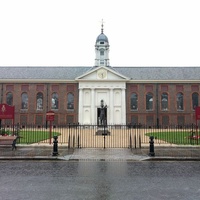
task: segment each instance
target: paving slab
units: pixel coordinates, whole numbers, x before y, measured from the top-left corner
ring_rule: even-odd
[[[69,160],[77,160],[81,161],[85,160],[85,161],[89,160],[96,161],[118,161],[133,160],[138,161],[143,160],[148,158],[148,156],[146,155],[134,155],[131,151],[130,149],[122,149],[124,148],[118,149],[99,149],[101,148],[96,149],[86,148],[84,149],[76,149],[70,157]]]
[[[17,149],[12,151],[12,149],[10,146],[4,147],[0,146],[0,160],[15,160],[19,159],[23,160],[27,159],[44,160],[55,160],[78,161],[134,161],[157,160],[200,160],[200,147],[196,146],[181,146],[177,147],[171,146],[159,147],[155,147],[155,156],[153,157],[149,156],[149,148],[147,147],[133,149],[127,148],[83,148],[79,149],[75,148],[76,149],[70,148],[70,149],[66,146],[58,146],[58,156],[52,156],[53,150],[53,146],[43,146],[39,145],[35,146],[27,145],[25,146],[18,146]]]

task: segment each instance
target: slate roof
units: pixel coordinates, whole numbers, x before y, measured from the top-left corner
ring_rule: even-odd
[[[4,80],[22,80],[26,79],[31,80],[66,80],[71,81],[92,69],[95,67],[43,67],[37,66],[35,67],[0,67],[0,78],[1,82]],[[184,81],[195,81],[200,80],[200,67],[112,67],[110,68],[133,80],[144,81],[170,81],[168,80],[175,81],[181,80]]]
[[[45,80],[73,80],[77,77],[87,72],[91,67],[42,67],[36,66],[38,67],[0,67],[0,79],[26,79]]]
[[[160,80],[158,81],[165,80],[175,80],[173,81],[180,80],[200,80],[200,67],[119,67],[115,68],[118,72],[134,80]]]

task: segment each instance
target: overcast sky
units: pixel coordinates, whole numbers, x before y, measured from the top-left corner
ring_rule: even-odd
[[[200,66],[200,0],[0,0],[0,66],[94,66],[95,52],[94,46],[97,37],[101,32],[101,20],[105,20],[104,27],[104,33],[108,36],[110,47],[110,66]]]

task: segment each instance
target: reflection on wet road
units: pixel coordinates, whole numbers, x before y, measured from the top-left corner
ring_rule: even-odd
[[[0,163],[0,200],[18,199],[23,200],[28,199],[30,200],[35,199],[42,200],[46,199],[50,200],[77,199],[93,199],[97,200],[112,199],[135,199],[163,199],[180,199],[184,200],[193,199],[191,200],[199,199],[200,193],[200,166],[199,162],[154,162],[150,161],[142,162],[107,162],[103,161],[95,162],[78,162],[52,161],[48,162],[42,161],[5,161]]]

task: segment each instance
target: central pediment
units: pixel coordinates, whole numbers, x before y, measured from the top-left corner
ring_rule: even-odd
[[[105,67],[97,67],[93,68],[87,72],[76,78],[77,81],[125,81],[131,79],[127,77],[126,77],[115,70],[111,68]]]

